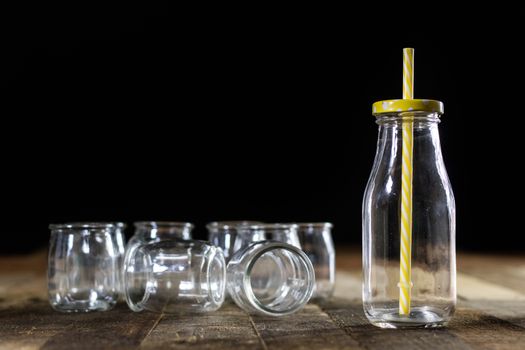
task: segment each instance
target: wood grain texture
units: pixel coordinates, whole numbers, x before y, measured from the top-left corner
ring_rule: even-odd
[[[217,312],[200,315],[164,315],[156,327],[141,344],[141,348],[146,349],[167,349],[171,348],[184,349],[226,349],[235,348],[236,350],[249,349],[264,349],[264,346],[252,326],[249,316],[230,302],[228,302]]]
[[[309,304],[301,311],[293,315],[277,318],[271,317],[252,316],[254,326],[268,349],[361,349],[357,341],[350,337],[317,305]]]
[[[363,348],[368,349],[387,349],[391,350],[402,349],[470,349],[460,338],[453,334],[447,328],[439,329],[411,330],[395,330],[381,329],[371,325],[367,320],[364,314],[362,304],[358,302],[341,299],[332,299],[334,300],[322,304],[321,307],[331,318],[336,324],[340,327]]]
[[[460,338],[463,342],[476,349],[510,349],[522,349],[525,344],[525,329],[494,316],[475,310],[467,308],[459,307],[454,317],[451,321],[448,328],[450,332]]]
[[[361,302],[361,258],[359,250],[350,248],[338,250],[336,296],[332,301],[309,305],[296,314],[280,318],[250,316],[231,303],[227,303],[217,312],[201,315],[162,315],[146,312],[133,314],[122,302],[112,311],[84,314],[64,314],[53,311],[47,301],[45,270],[46,254],[42,252],[30,256],[0,258],[0,350],[27,349],[231,349],[239,350],[248,349],[389,349],[523,349],[525,341],[525,257],[458,255],[458,310],[447,328],[424,330],[383,330],[369,324],[363,312]]]

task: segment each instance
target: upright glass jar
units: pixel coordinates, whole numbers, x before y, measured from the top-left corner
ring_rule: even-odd
[[[177,239],[188,240],[192,239],[192,232],[194,225],[188,222],[157,221],[134,222],[135,231],[128,243],[128,248],[138,243],[156,242],[168,239]]]
[[[133,235],[127,243],[125,258],[139,246],[146,243],[177,239],[180,240],[188,240],[192,239],[192,232],[194,225],[188,222],[155,221],[134,222],[135,231]]]
[[[443,111],[443,103],[431,100],[391,100],[377,102],[372,106],[380,129],[375,160],[365,193],[363,205],[363,300],[365,313],[371,323],[384,328],[417,327],[437,327],[445,325],[455,311],[456,299],[455,220],[455,205],[454,198],[443,160],[438,129],[439,118]],[[412,145],[411,224],[411,239],[401,244],[402,186],[402,167],[407,161],[403,162],[403,140],[406,130],[412,130]],[[401,312],[401,288],[409,288],[408,312]],[[410,275],[408,283],[401,282],[401,268]],[[401,245],[409,248],[408,254],[402,257]],[[408,262],[408,268],[401,264],[402,260]]]
[[[72,223],[64,224],[50,225],[51,234],[48,261],[48,292],[50,304],[55,310],[63,312],[76,312],[103,311],[111,309],[117,302],[120,283],[119,264],[120,254],[117,242],[115,225],[110,223]]]
[[[262,224],[262,222],[254,221],[221,221],[217,222],[211,222],[206,225],[208,232],[208,240],[212,245],[222,248],[226,263],[234,253],[240,249],[244,248],[247,245],[245,241],[251,242],[265,239],[264,233],[262,230],[255,232],[248,228],[252,225]]]
[[[331,232],[333,225],[327,221],[323,223],[301,223],[297,224],[301,248],[309,258],[314,266],[316,283],[313,299],[328,299],[332,297],[335,287],[335,249]]]

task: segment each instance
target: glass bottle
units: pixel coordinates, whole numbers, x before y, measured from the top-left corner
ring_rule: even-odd
[[[375,160],[365,193],[363,205],[363,300],[365,313],[370,322],[377,326],[387,328],[414,327],[439,327],[445,325],[455,311],[456,299],[455,222],[455,204],[453,194],[442,156],[438,127],[443,109],[442,102],[430,100],[392,100],[376,102],[372,108],[380,129]],[[412,250],[409,257],[411,276],[409,314],[400,313],[400,268],[401,240],[402,149],[404,125],[413,129],[412,176],[412,237],[409,246]]]

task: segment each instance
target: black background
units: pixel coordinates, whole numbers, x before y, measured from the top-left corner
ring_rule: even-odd
[[[402,47],[416,47],[415,96],[444,101],[445,111],[440,128],[443,153],[457,202],[457,239],[459,249],[524,251],[525,239],[522,232],[522,169],[523,60],[518,22],[494,12],[487,16],[430,17],[428,12],[412,17],[408,27],[403,21],[377,18],[375,12],[340,9],[297,8],[292,10],[225,8],[176,9],[160,5],[144,8],[30,8],[9,12],[2,47],[2,151],[1,236],[0,253],[24,252],[47,245],[49,222],[79,221],[185,220],[197,224],[196,237],[205,237],[204,223],[214,220],[250,219],[268,221],[330,221],[335,224],[334,237],[338,244],[361,242],[361,200],[375,154],[377,127],[371,114],[371,104],[377,100],[401,97]]]

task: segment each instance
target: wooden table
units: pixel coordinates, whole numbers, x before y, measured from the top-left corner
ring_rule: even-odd
[[[338,249],[336,298],[323,304],[310,304],[299,313],[281,318],[249,316],[232,304],[226,304],[218,312],[200,316],[184,316],[162,315],[146,312],[134,313],[121,303],[113,311],[82,314],[62,314],[53,311],[47,303],[45,272],[46,268],[46,253],[42,252],[28,256],[12,257],[0,257],[0,349],[98,349],[105,348],[184,349],[189,348],[222,349],[449,349],[525,349],[525,257],[462,254],[458,255],[458,310],[447,328],[430,330],[382,330],[370,325],[364,316],[361,305],[360,252],[355,249]]]

